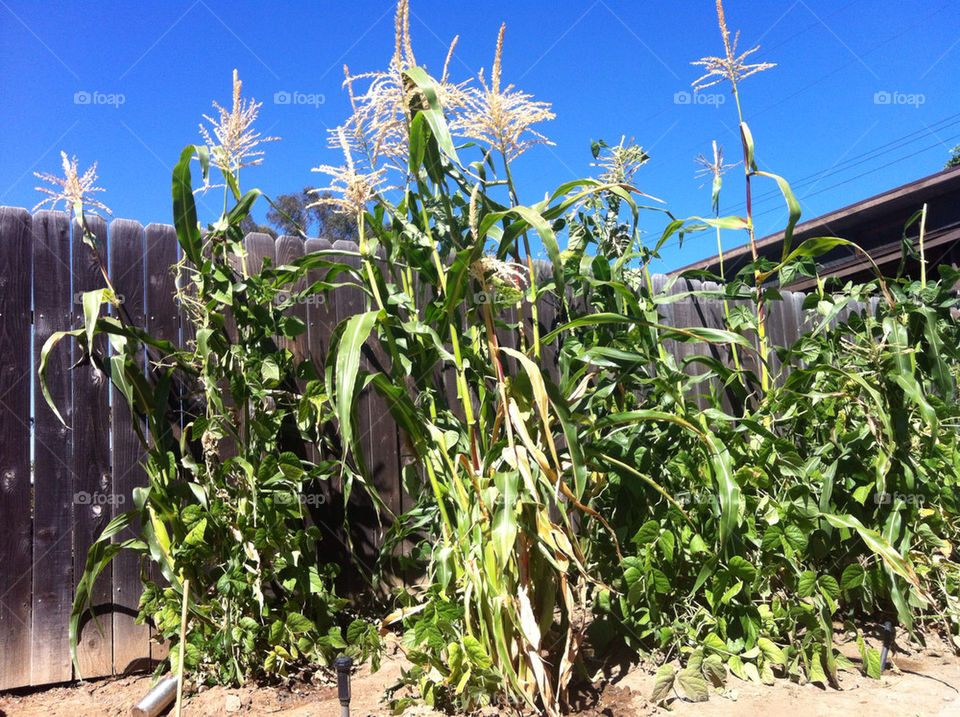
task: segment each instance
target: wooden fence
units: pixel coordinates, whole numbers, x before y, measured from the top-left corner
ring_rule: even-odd
[[[70,429],[64,428],[44,402],[36,375],[41,347],[52,332],[82,326],[81,292],[102,286],[102,278],[74,223],[62,212],[42,211],[33,215],[21,208],[0,207],[0,602],[0,689],[69,681],[75,677],[68,651],[68,620],[76,581],[83,569],[87,550],[113,515],[132,508],[132,488],[145,483],[141,448],[130,425],[126,403],[102,373],[87,365],[70,370],[76,357],[73,342],[63,340],[50,358],[48,386]],[[177,306],[172,268],[180,253],[172,226],[116,219],[109,223],[92,217],[90,227],[103,240],[113,282],[134,322],[155,336],[177,343],[191,339],[190,327]],[[78,657],[84,677],[102,676],[146,667],[163,656],[163,648],[149,642],[149,627],[135,624],[142,568],[135,556],[121,555],[99,578],[93,596],[103,633],[90,621],[83,626]],[[362,398],[359,414],[376,487],[393,511],[408,508],[399,480],[401,460],[397,431],[381,398],[373,393]],[[294,308],[309,330],[288,345],[296,354],[322,360],[335,324],[364,308],[360,289],[338,289],[335,302],[302,304]],[[352,244],[251,234],[246,245],[256,267],[267,256],[276,266],[319,249],[356,250]],[[721,302],[688,297],[663,305],[664,322],[676,326],[722,326]],[[783,301],[771,305],[769,329],[774,344],[789,344],[803,331],[802,295],[786,293]],[[354,540],[363,555],[372,556],[376,548],[375,525],[361,519]],[[678,358],[709,349],[701,344],[677,344],[669,347]],[[711,286],[682,280],[670,287],[673,294]],[[556,315],[551,306],[542,306],[540,321],[548,330]],[[666,276],[654,277],[658,288],[666,285]]]

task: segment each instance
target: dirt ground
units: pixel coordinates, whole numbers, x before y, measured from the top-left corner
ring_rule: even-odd
[[[623,717],[671,714],[681,717],[738,717],[742,715],[775,715],[779,717],[824,717],[838,714],[865,715],[872,717],[960,717],[960,660],[938,638],[929,637],[926,648],[897,644],[882,680],[873,680],[851,672],[840,673],[841,689],[823,688],[810,684],[801,686],[784,679],[771,686],[743,682],[731,676],[724,694],[712,693],[707,703],[691,703],[675,697],[668,705],[670,710],[654,707],[646,698],[652,690],[654,667],[642,664],[613,677],[600,696],[578,713],[584,717]],[[25,693],[0,693],[0,717],[117,717],[129,715],[133,705],[149,690],[150,677],[143,675],[107,679]],[[326,678],[315,678],[310,682],[299,681],[282,688],[246,687],[238,689],[211,688],[189,695],[182,713],[188,717],[231,714],[246,715],[276,715],[280,717],[329,717],[340,713],[335,686]],[[359,669],[352,679],[352,717],[381,717],[391,714],[380,701],[383,689],[397,678],[403,663],[401,657],[387,657],[378,673],[371,674],[366,666]],[[845,643],[840,649],[855,662],[860,662],[854,643]],[[439,714],[424,708],[413,708],[404,714],[422,717]]]

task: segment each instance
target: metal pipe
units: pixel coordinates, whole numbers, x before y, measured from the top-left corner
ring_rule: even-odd
[[[338,695],[341,706],[341,717],[349,717],[350,713],[350,702],[351,698],[350,681],[350,674],[353,663],[353,658],[346,656],[341,656],[335,660],[334,665],[337,671],[338,683]]]
[[[156,717],[169,706],[176,696],[178,680],[176,676],[168,676],[162,680],[141,699],[132,709],[132,717]]]

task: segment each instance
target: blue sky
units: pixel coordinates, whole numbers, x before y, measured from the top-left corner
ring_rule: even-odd
[[[229,106],[231,71],[238,67],[246,95],[262,101],[259,129],[283,140],[266,146],[265,165],[245,171],[242,182],[274,195],[323,181],[310,167],[340,160],[327,146],[326,133],[349,113],[341,85],[344,62],[356,73],[384,67],[392,54],[393,1],[283,3],[207,0],[78,3],[0,0],[0,204],[31,207],[40,199],[32,171],[59,172],[59,149],[79,157],[81,169],[97,160],[101,198],[119,216],[146,222],[170,222],[170,171],[184,145],[200,141],[197,125],[214,100]],[[553,106],[558,118],[540,127],[556,145],[531,149],[513,167],[523,202],[533,202],[564,181],[591,174],[590,139],[634,137],[652,157],[635,179],[639,189],[662,199],[677,217],[709,213],[709,191],[695,175],[694,157],[719,140],[729,162],[740,158],[735,106],[725,88],[714,87],[691,99],[690,84],[699,74],[690,61],[722,52],[713,1],[639,2],[635,0],[480,2],[412,0],[411,28],[419,62],[438,72],[451,37],[460,35],[451,75],[464,80],[490,64],[500,21],[507,21],[503,78]],[[741,30],[740,49],[761,45],[753,60],[776,62],[778,67],[745,80],[742,89],[744,110],[755,139],[760,167],[783,175],[793,183],[807,219],[939,170],[960,140],[960,5],[954,0],[726,0],[728,27]],[[715,238],[706,233],[666,247],[659,269],[675,268],[715,253]],[[755,212],[760,235],[782,228],[786,216],[773,184],[756,188]],[[742,169],[729,172],[720,203],[723,213],[744,213]],[[662,230],[663,219],[650,212],[641,223],[652,238]],[[203,219],[212,220],[219,208],[212,195],[199,207]],[[302,104],[274,102],[281,92],[301,93]],[[743,234],[727,233],[725,246],[743,244]]]

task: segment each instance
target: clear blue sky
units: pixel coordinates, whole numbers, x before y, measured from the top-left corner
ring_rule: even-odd
[[[201,141],[196,126],[214,99],[229,107],[231,69],[238,67],[246,95],[263,102],[259,129],[283,141],[267,145],[264,166],[245,171],[243,182],[275,195],[322,181],[310,167],[340,160],[327,146],[325,130],[343,120],[349,109],[341,85],[344,62],[355,72],[384,68],[392,52],[393,1],[291,3],[206,0],[77,3],[28,0],[0,0],[0,204],[31,207],[39,200],[33,171],[59,172],[59,149],[79,156],[81,169],[97,160],[101,198],[119,216],[150,222],[170,222],[170,171],[183,145]],[[451,37],[461,35],[452,69],[454,78],[465,78],[490,65],[499,23],[507,21],[503,77],[552,105],[558,117],[541,128],[556,144],[531,150],[514,167],[523,202],[534,202],[561,182],[591,173],[589,139],[634,137],[652,156],[635,181],[640,189],[665,200],[676,216],[709,213],[709,189],[694,177],[694,157],[717,139],[732,162],[740,158],[735,107],[725,89],[711,88],[696,102],[678,103],[699,73],[690,61],[723,51],[711,0],[664,2],[613,0],[475,2],[412,0],[411,27],[419,61],[438,72]],[[939,170],[960,138],[960,4],[955,0],[727,0],[727,25],[741,30],[740,49],[761,45],[754,59],[779,63],[776,68],[747,79],[742,87],[745,112],[755,138],[760,165],[793,181],[807,219]],[[666,250],[660,269],[677,267],[715,253],[714,237],[704,234]],[[785,216],[772,185],[761,184],[755,209],[761,235],[782,227]],[[723,213],[742,213],[742,174],[739,167],[729,174],[721,200]],[[278,91],[323,96],[316,104],[276,104]],[[651,213],[642,224],[652,237],[659,234],[664,222]],[[202,219],[213,219],[218,205],[211,195],[200,208]],[[727,234],[728,247],[743,243],[742,235]],[[94,101],[78,105],[74,98],[85,91]]]

